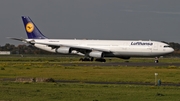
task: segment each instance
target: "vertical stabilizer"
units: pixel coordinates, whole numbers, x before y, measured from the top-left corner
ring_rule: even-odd
[[[29,39],[47,39],[40,31],[30,18],[25,16],[22,16],[22,19],[24,24],[25,30]]]

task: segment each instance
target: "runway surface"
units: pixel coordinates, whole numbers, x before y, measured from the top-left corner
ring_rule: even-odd
[[[129,67],[127,66],[136,67],[148,67],[163,66],[180,66],[180,63],[144,63],[146,62],[142,63],[144,62],[138,63],[124,62],[114,62],[102,63],[94,62],[90,63],[92,62],[86,63],[82,63],[84,62],[80,63],[63,63],[60,65],[67,66],[124,66]]]

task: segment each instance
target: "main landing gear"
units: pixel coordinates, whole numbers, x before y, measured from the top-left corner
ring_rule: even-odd
[[[90,58],[80,58],[79,61],[93,61],[95,59],[92,57]],[[102,58],[98,58],[96,59],[95,60],[95,61],[100,62],[106,62],[106,60]]]
[[[95,59],[93,58],[80,58],[79,61],[93,61]]]
[[[96,59],[95,61],[102,62],[106,62],[106,60],[102,58],[98,58],[100,59]]]

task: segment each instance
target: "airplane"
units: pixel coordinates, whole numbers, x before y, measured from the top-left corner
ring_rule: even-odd
[[[31,17],[26,16],[22,16],[22,18],[27,35],[28,39],[13,38],[9,38],[11,39],[21,41],[32,45],[40,49],[51,52],[55,53],[66,54],[74,54],[84,56],[84,58],[80,58],[81,61],[93,61],[96,57],[95,61],[103,62],[107,62],[106,61],[105,57],[114,57],[124,59],[129,59],[132,57],[159,57],[173,52],[175,50],[166,43],[158,41],[153,41],[149,40],[145,41],[139,40],[97,40],[77,39],[50,39],[43,35],[38,28],[30,18]],[[156,63],[159,60],[155,60]]]

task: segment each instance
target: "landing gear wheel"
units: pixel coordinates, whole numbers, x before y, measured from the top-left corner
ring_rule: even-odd
[[[103,58],[102,62],[106,62],[105,58],[104,60]]]
[[[93,56],[90,60],[91,61],[95,60],[94,59]]]
[[[156,60],[155,59],[155,63],[158,63],[160,61]]]
[[[80,58],[79,61],[90,61],[90,58]]]
[[[103,62],[107,62],[105,61],[107,60],[103,59],[99,58],[101,59],[97,59],[94,61]]]
[[[158,59],[160,58],[156,57],[155,58],[155,63],[158,63],[160,61]]]

